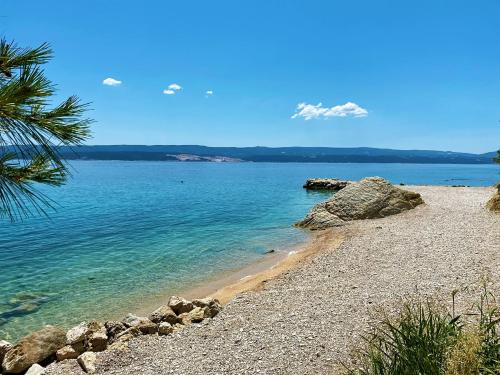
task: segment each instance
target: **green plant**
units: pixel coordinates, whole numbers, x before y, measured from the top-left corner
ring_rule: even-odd
[[[34,212],[45,213],[45,208],[52,206],[51,201],[33,187],[34,183],[58,186],[64,183],[68,174],[67,167],[57,151],[57,146],[62,145],[71,146],[80,144],[90,137],[89,125],[92,120],[82,117],[87,105],[81,103],[77,96],[72,96],[55,106],[51,106],[51,99],[55,93],[54,85],[45,76],[42,65],[48,62],[52,56],[52,52],[47,43],[33,49],[19,47],[14,43],[1,39],[0,44],[0,217],[8,217],[12,220],[28,216]]]
[[[350,368],[346,366],[347,374],[354,375],[485,375],[500,374],[500,335],[499,328],[500,314],[493,294],[487,291],[485,285],[480,300],[475,306],[477,313],[469,314],[469,320],[465,321],[461,315],[456,316],[454,299],[456,292],[453,293],[453,308],[451,314],[432,301],[404,300],[400,313],[394,318],[384,318],[364,340],[365,344],[356,350],[357,368]]]
[[[494,295],[486,289],[484,285],[480,301],[477,305],[478,314],[479,316],[479,332],[482,338],[481,347],[479,353],[481,360],[481,374],[500,374],[500,309],[499,309]]]
[[[369,337],[365,338],[367,348],[361,351],[361,366],[355,370],[350,370],[349,374],[405,375],[424,374],[429,375],[442,374],[442,369],[448,349],[456,340],[460,330],[459,317],[452,317],[442,312],[441,308],[429,301],[405,301],[399,316],[395,319],[385,318]]]

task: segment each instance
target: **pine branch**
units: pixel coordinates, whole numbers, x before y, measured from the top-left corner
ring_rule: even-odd
[[[51,106],[51,99],[55,92],[54,85],[46,78],[41,66],[51,58],[52,52],[46,43],[35,49],[22,49],[13,43],[7,43],[4,38],[0,42],[0,216],[7,216],[12,220],[28,216],[33,210],[38,213],[45,213],[44,207],[52,207],[51,201],[33,187],[35,183],[58,186],[65,182],[67,175],[64,161],[58,153],[57,146],[63,145],[68,146],[80,145],[91,136],[89,126],[93,120],[83,117],[89,105],[80,102],[77,96],[72,96],[55,106]]]
[[[55,166],[51,164],[50,157],[39,156],[24,164],[19,161],[15,153],[9,153],[0,157],[0,217],[7,217],[13,220],[30,216],[33,207],[37,213],[46,214],[46,208],[53,208],[53,202],[44,195],[33,189],[32,183],[40,183],[53,186],[61,186],[65,181],[67,173],[64,166]]]

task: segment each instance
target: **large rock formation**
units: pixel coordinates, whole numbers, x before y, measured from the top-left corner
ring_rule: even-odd
[[[313,230],[325,229],[329,227],[344,225],[346,222],[354,220],[380,218],[400,213],[413,208],[424,203],[420,194],[400,189],[394,186],[384,179],[379,177],[370,177],[364,179],[357,183],[352,183],[347,186],[334,195],[331,199],[315,206],[309,213],[306,218],[296,225]]]
[[[23,338],[6,353],[2,365],[4,372],[17,374],[25,371],[34,364],[42,361],[54,355],[58,349],[62,348],[66,343],[66,333],[60,329],[52,326],[46,326],[43,329]]]
[[[487,208],[495,212],[500,212],[500,183],[496,185],[497,189],[498,189],[495,195],[489,200],[487,204]]]

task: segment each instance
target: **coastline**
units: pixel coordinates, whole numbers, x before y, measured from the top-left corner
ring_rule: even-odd
[[[212,278],[200,285],[190,286],[175,293],[186,299],[192,299],[210,297],[218,299],[223,306],[241,293],[257,291],[267,282],[298,266],[312,256],[326,250],[340,246],[344,239],[344,235],[338,230],[332,229],[310,233],[308,239],[298,245],[266,255],[259,259],[245,266]],[[131,311],[140,316],[146,316],[159,307],[168,303],[170,294],[166,293],[163,297],[156,297],[143,302]]]
[[[215,294],[228,299],[243,291],[251,291],[231,300],[214,319],[184,329],[168,336],[147,335],[134,338],[127,350],[97,353],[97,374],[156,373],[193,373],[216,374],[225,373],[298,374],[338,373],[340,363],[349,363],[353,347],[360,343],[380,311],[394,312],[402,299],[415,295],[435,299],[447,307],[453,306],[461,314],[467,314],[482,291],[480,282],[489,275],[488,287],[492,294],[500,297],[499,237],[500,217],[486,210],[485,203],[493,192],[492,188],[457,188],[438,186],[407,186],[410,190],[421,193],[426,203],[403,213],[378,219],[357,221],[339,229],[317,233],[317,241],[310,240],[310,258],[306,247],[300,257],[298,262],[282,260],[283,270],[279,277],[263,272],[221,289]],[[64,363],[49,365],[47,375],[64,375]]]

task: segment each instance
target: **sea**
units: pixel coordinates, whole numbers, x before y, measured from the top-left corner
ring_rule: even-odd
[[[124,161],[72,161],[71,166],[72,176],[66,185],[59,188],[40,187],[41,191],[56,203],[54,210],[48,210],[48,216],[37,216],[18,222],[0,221],[0,339],[13,341],[49,323],[67,328],[82,321],[116,319],[149,301],[201,286],[219,277],[258,261],[270,250],[286,251],[308,240],[308,233],[293,226],[315,204],[328,198],[331,193],[306,191],[302,186],[307,178],[319,177],[358,180],[367,176],[381,176],[396,184],[489,186],[500,180],[500,167],[492,165],[383,164],[257,163],[157,162]]]

